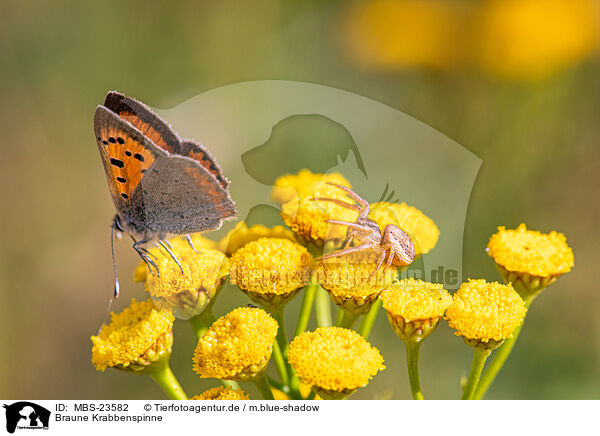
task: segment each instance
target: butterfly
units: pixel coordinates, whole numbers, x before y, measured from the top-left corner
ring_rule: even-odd
[[[152,267],[159,272],[144,245],[156,239],[182,268],[164,238],[168,235],[186,235],[188,242],[194,247],[188,234],[219,229],[224,221],[237,216],[237,209],[228,191],[230,182],[223,174],[221,169],[206,147],[194,141],[180,138],[165,121],[160,118],[141,102],[117,92],[112,91],[107,94],[104,104],[97,106],[94,116],[94,132],[116,213],[111,226],[112,231],[129,233],[134,241],[133,247],[151,271]],[[113,264],[115,271],[115,298],[119,290],[113,246]]]

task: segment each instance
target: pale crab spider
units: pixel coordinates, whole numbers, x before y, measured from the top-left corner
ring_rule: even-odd
[[[348,226],[346,243],[343,249],[333,252],[321,257],[319,260],[323,260],[346,255],[364,250],[375,250],[381,252],[375,272],[379,270],[386,258],[388,266],[395,265],[401,267],[409,265],[415,260],[415,249],[412,239],[401,229],[394,225],[387,225],[382,233],[378,225],[374,220],[367,218],[370,208],[369,203],[349,188],[332,182],[326,183],[345,191],[357,204],[348,203],[338,199],[317,197],[310,199],[314,201],[327,201],[349,209],[356,210],[359,214],[355,222],[348,222],[332,219],[324,221],[328,223]],[[352,247],[350,246],[354,238],[362,244]]]

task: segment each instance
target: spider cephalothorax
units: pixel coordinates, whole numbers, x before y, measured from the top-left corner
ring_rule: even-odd
[[[364,250],[372,250],[379,251],[380,255],[376,271],[378,271],[387,257],[387,265],[406,266],[412,263],[415,257],[415,250],[411,238],[401,229],[394,225],[387,225],[382,233],[377,223],[367,217],[369,213],[369,203],[349,188],[332,182],[327,183],[345,191],[357,204],[348,203],[338,199],[316,197],[311,200],[318,201],[328,201],[349,209],[356,210],[359,214],[355,222],[348,222],[332,219],[325,222],[348,226],[347,239],[344,248],[321,257],[321,260],[342,256]],[[359,245],[350,246],[354,238],[361,243]]]

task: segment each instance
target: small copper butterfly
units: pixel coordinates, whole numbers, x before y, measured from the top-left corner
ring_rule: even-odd
[[[151,270],[159,271],[143,245],[155,239],[180,264],[164,239],[168,235],[186,235],[191,245],[190,233],[219,229],[223,221],[237,216],[236,207],[228,192],[229,180],[223,176],[221,168],[205,147],[193,141],[180,139],[170,126],[141,102],[117,92],[111,92],[107,94],[104,104],[97,106],[94,117],[94,130],[110,191],[117,212],[112,222],[112,231],[128,232],[134,241],[133,247]],[[115,280],[115,296],[118,296],[118,280]]]

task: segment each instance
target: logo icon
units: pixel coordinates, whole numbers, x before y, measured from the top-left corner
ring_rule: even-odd
[[[17,428],[22,429],[48,429],[51,412],[43,407],[31,402],[22,401],[8,405],[4,404],[3,406],[6,410],[6,428],[9,433],[14,433]]]

